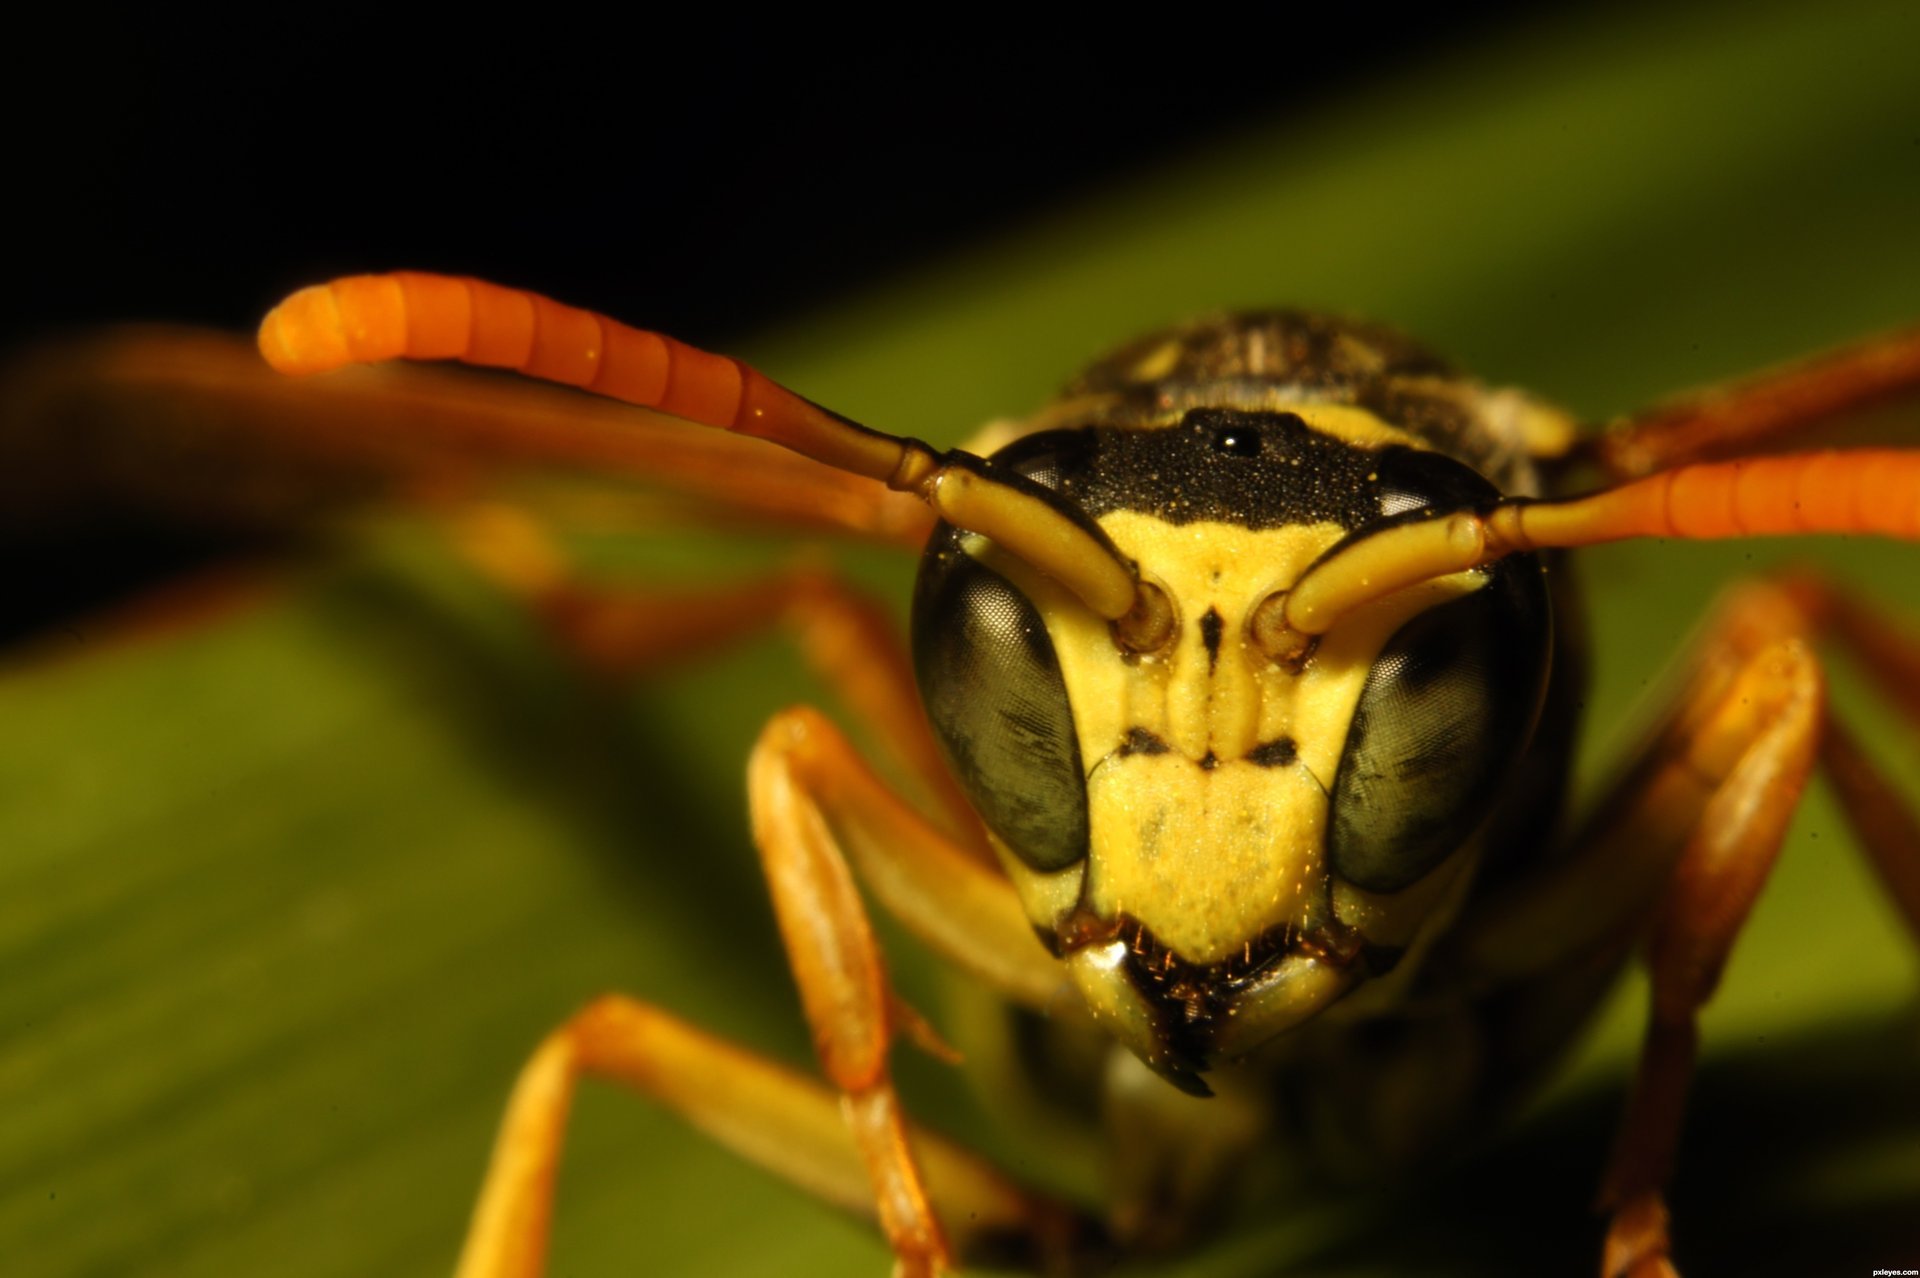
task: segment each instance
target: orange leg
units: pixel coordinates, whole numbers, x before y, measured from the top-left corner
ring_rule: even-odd
[[[704,1033],[659,1009],[623,997],[609,996],[595,1001],[548,1037],[521,1072],[507,1110],[458,1268],[458,1278],[532,1278],[543,1270],[551,1219],[552,1193],[573,1090],[580,1076],[600,1077],[627,1086],[671,1108],[731,1150],[844,1210],[872,1215],[875,1207],[860,1153],[836,1096],[817,1082]],[[1014,1186],[977,1156],[921,1129],[905,1129],[944,1220],[964,1244],[1009,1240],[1042,1248],[1064,1245],[1075,1222],[1067,1211]]]
[[[798,707],[774,717],[755,748],[747,768],[752,823],[780,929],[825,1075],[842,1094],[844,1111],[867,1167],[883,1229],[899,1261],[898,1273],[916,1278],[949,1272],[953,1253],[927,1198],[922,1174],[906,1139],[906,1127],[887,1064],[892,1032],[899,1027],[925,1042],[929,1032],[893,995],[848,863],[849,850],[861,863],[882,900],[938,948],[1014,995],[1045,999],[1060,987],[1058,972],[1031,937],[1012,949],[1014,967],[1004,967],[1013,934],[1027,930],[1010,887],[911,822],[911,816],[856,761],[840,735],[819,713]]]
[[[1830,716],[1823,729],[1821,759],[1825,772],[1841,797],[1842,809],[1913,935],[1920,939],[1920,819],[1875,766],[1842,723]]]
[[[1836,638],[1915,716],[1902,676],[1914,666],[1913,646],[1869,606],[1810,576],[1750,588],[1728,604],[1705,664],[1708,674],[1651,754],[1660,773],[1720,777],[1699,811],[1656,913],[1648,950],[1652,981],[1650,1024],[1635,1087],[1606,1176],[1601,1201],[1613,1211],[1601,1272],[1609,1278],[1656,1278],[1672,1274],[1662,1188],[1672,1168],[1686,1090],[1697,1050],[1697,1013],[1712,994],[1732,945],[1770,869],[1812,764],[1820,761],[1868,855],[1917,934],[1920,928],[1920,822],[1835,717],[1825,711],[1823,684],[1809,645],[1816,636]],[[1745,743],[1723,773],[1715,765],[1715,737]]]
[[[1782,642],[1756,651],[1756,700],[1770,689],[1776,702],[1751,749],[1703,812],[1656,921],[1649,957],[1653,978],[1652,1020],[1632,1101],[1610,1167],[1602,1199],[1615,1209],[1603,1271],[1604,1275],[1668,1275],[1666,1213],[1659,1189],[1671,1166],[1686,1082],[1696,1049],[1695,1012],[1710,996],[1732,941],[1769,868],[1809,765],[1808,746],[1817,742],[1818,758],[1863,846],[1916,937],[1920,937],[1920,822],[1838,719],[1822,712],[1819,675],[1804,651],[1803,636],[1822,630],[1848,648],[1916,725],[1920,725],[1908,676],[1916,666],[1913,643],[1868,605],[1812,576],[1797,576],[1778,589],[1762,586],[1751,598],[1761,627],[1779,627]],[[1760,671],[1762,661],[1776,663],[1772,673]]]
[[[887,1065],[894,1003],[876,945],[848,869],[818,809],[789,764],[801,729],[777,719],[749,762],[749,784],[755,836],[774,901],[776,915],[825,1075],[843,1097],[846,1116],[872,1183],[881,1226],[906,1278],[932,1278],[952,1268],[950,1245],[927,1200],[921,1173],[907,1146],[904,1120]]]
[[[1605,1178],[1600,1201],[1612,1214],[1603,1255],[1604,1278],[1672,1278],[1663,1186],[1670,1175],[1697,1044],[1697,1014],[1714,990],[1735,939],[1772,867],[1815,758],[1825,690],[1800,616],[1779,591],[1757,586],[1731,600],[1713,639],[1705,677],[1695,682],[1671,727],[1654,745],[1642,793],[1689,832],[1655,914],[1647,952],[1652,979],[1650,1022],[1636,1081]]]
[[[1909,329],[1851,346],[1767,374],[1688,395],[1616,423],[1568,457],[1594,461],[1614,480],[1633,479],[1688,462],[1732,457],[1833,423],[1839,418],[1891,398],[1920,391],[1920,329]]]
[[[1569,855],[1542,874],[1520,882],[1463,919],[1448,957],[1476,987],[1504,985],[1584,959],[1599,950],[1631,946],[1696,841],[1709,809],[1742,768],[1772,768],[1792,794],[1777,786],[1767,793],[1770,812],[1774,797],[1796,800],[1806,770],[1784,743],[1803,729],[1793,679],[1810,679],[1814,698],[1803,750],[1810,758],[1816,739],[1818,673],[1812,662],[1804,617],[1778,588],[1749,583],[1723,600],[1696,653],[1693,667],[1666,720],[1598,803]]]
[[[1845,814],[1885,886],[1916,938],[1920,938],[1920,818],[1856,743],[1847,726],[1830,716],[1822,736],[1822,765],[1839,794]],[[1869,602],[1809,571],[1786,576],[1781,584],[1821,633],[1834,639],[1876,685],[1887,702],[1920,733],[1920,638]]]
[[[1802,641],[1789,637],[1756,651],[1724,714],[1752,725],[1754,737],[1703,805],[1656,917],[1648,957],[1652,978],[1650,1022],[1636,1082],[1605,1179],[1600,1201],[1613,1213],[1601,1269],[1606,1278],[1647,1278],[1672,1274],[1662,1189],[1670,1173],[1697,1044],[1696,1016],[1713,991],[1733,943],[1774,862],[1813,761],[1820,720],[1821,680],[1810,653]],[[1698,767],[1697,758],[1675,758],[1675,767]]]
[[[897,1273],[912,1278],[950,1272],[952,1251],[927,1198],[922,1173],[906,1141],[906,1128],[887,1063],[892,1031],[918,1025],[893,996],[842,845],[901,848],[892,861],[878,861],[876,889],[910,925],[940,929],[928,938],[983,974],[1016,930],[1017,904],[1004,880],[981,881],[967,873],[976,867],[924,838],[882,844],[875,836],[910,834],[898,824],[905,815],[853,761],[838,733],[819,714],[801,707],[774,717],[752,754],[748,775],[754,834],[768,879],[781,932],[825,1074],[838,1091],[873,1186],[880,1222],[899,1261]],[[1016,949],[1045,987],[1057,988],[1060,980],[1030,936]],[[1038,993],[1023,974],[1001,974],[1001,984],[1024,982]],[[900,871],[904,882],[888,882],[888,870]],[[900,910],[903,892],[914,908]]]
[[[1632,1095],[1605,1175],[1601,1203],[1611,1216],[1603,1258],[1602,1278],[1673,1278],[1663,1187],[1672,1167],[1697,1046],[1696,1014],[1712,995],[1733,943],[1770,871],[1813,765],[1821,762],[1870,858],[1920,938],[1920,819],[1825,708],[1824,683],[1812,649],[1815,638],[1836,638],[1919,727],[1908,675],[1915,669],[1914,643],[1869,606],[1814,576],[1740,586],[1721,603],[1673,712],[1610,793],[1604,796],[1570,856],[1544,876],[1520,884],[1462,921],[1460,939],[1446,957],[1471,986],[1499,986],[1619,953],[1645,935],[1652,982],[1650,1021]]]
[[[1672,713],[1611,792],[1565,862],[1462,921],[1466,931],[1457,957],[1472,980],[1495,985],[1570,968],[1597,955],[1623,952],[1644,936],[1652,981],[1650,1019],[1636,1080],[1603,1183],[1601,1206],[1611,1215],[1601,1266],[1604,1278],[1673,1278],[1663,1188],[1671,1171],[1696,1051],[1696,1022],[1777,855],[1816,758],[1823,716],[1824,689],[1807,618],[1782,588],[1758,582],[1738,589],[1721,604]]]
[[[1879,686],[1891,705],[1920,732],[1920,635],[1898,623],[1876,606],[1810,570],[1786,574],[1781,583],[1797,605],[1825,635],[1835,639]]]
[[[753,827],[782,933],[827,1081],[825,1088],[709,1038],[659,1011],[620,998],[597,1002],[549,1038],[524,1070],[509,1107],[463,1257],[460,1278],[533,1278],[543,1262],[554,1180],[573,1080],[583,1072],[612,1078],[672,1106],[729,1147],[834,1202],[874,1213],[899,1261],[898,1274],[929,1277],[951,1271],[956,1244],[1014,1239],[1049,1264],[1068,1256],[1085,1223],[1068,1210],[1016,1189],[975,1157],[913,1129],[903,1116],[886,1061],[896,1029],[937,1052],[945,1047],[892,992],[848,862],[859,868],[879,900],[928,942],[1014,999],[1045,1005],[1061,988],[1056,963],[1035,941],[1009,885],[895,796],[861,764],[842,735],[817,712],[799,707],[770,721],[748,764]]]

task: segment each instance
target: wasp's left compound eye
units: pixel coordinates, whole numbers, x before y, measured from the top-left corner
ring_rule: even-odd
[[[952,769],[988,827],[1027,863],[1040,872],[1063,869],[1085,857],[1088,845],[1088,816],[1080,754],[1065,683],[1051,639],[1035,606],[1016,586],[966,553],[957,530],[943,526],[931,540],[922,562],[913,605],[914,660],[923,701]]]

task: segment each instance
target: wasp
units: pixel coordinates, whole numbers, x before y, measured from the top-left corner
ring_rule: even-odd
[[[1625,963],[1643,953],[1654,991],[1640,1066],[1603,1179],[1604,1276],[1674,1274],[1665,1196],[1705,1006],[1812,771],[1824,768],[1908,923],[1920,929],[1920,834],[1913,814],[1826,704],[1817,647],[1837,644],[1913,716],[1920,656],[1892,620],[1813,573],[1750,582],[1719,602],[1664,718],[1587,817],[1562,811],[1580,693],[1580,624],[1561,556],[1606,540],[1846,533],[1920,539],[1920,452],[1889,449],[1780,454],[1776,447],[1858,407],[1920,386],[1920,330],[1901,333],[1653,410],[1584,440],[1566,415],[1527,394],[1482,386],[1391,329],[1283,310],[1213,317],[1141,338],[1094,364],[1030,421],[994,427],[976,447],[943,451],[851,422],[733,361],[533,295],[465,279],[405,273],[342,280],[298,293],[267,317],[259,344],[275,368],[300,375],[400,357],[502,367],[773,444],[808,461],[729,474],[706,494],[763,517],[793,511],[921,548],[906,649],[858,592],[817,568],[682,599],[650,621],[581,590],[529,539],[499,538],[485,557],[582,654],[702,645],[785,617],[844,700],[898,752],[890,784],[820,711],[793,707],[770,720],[747,764],[752,831],[824,1077],[798,1075],[626,995],[594,1001],[540,1044],[514,1087],[459,1265],[462,1278],[516,1278],[541,1272],[571,1092],[581,1076],[606,1077],[663,1103],[752,1161],[878,1221],[902,1275],[938,1275],[989,1257],[1078,1273],[1120,1247],[1169,1247],[1193,1235],[1254,1148],[1281,1141],[1333,1166],[1394,1169],[1495,1113],[1558,1057]],[[1029,1187],[905,1113],[888,1062],[898,1037],[950,1057],[944,1039],[894,992],[869,917],[869,901],[999,995],[1022,1031],[1003,1040],[1099,1099],[1110,1141],[1108,1201],[1097,1211]],[[1597,472],[1599,487],[1567,497],[1569,477]]]

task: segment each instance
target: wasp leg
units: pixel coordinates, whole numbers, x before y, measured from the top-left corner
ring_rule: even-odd
[[[935,1275],[951,1269],[951,1248],[927,1201],[921,1172],[905,1138],[904,1120],[886,1061],[894,1028],[913,1029],[892,993],[849,864],[850,857],[881,901],[912,930],[1013,997],[1042,1005],[1062,987],[1057,967],[1036,942],[1007,880],[970,859],[885,788],[861,763],[841,734],[819,712],[800,706],[771,720],[750,758],[748,775],[753,827],[787,953],[826,1077],[842,1093],[844,1110],[871,1177],[881,1223],[905,1275]]]
[[[549,1038],[525,1068],[513,1094],[463,1255],[458,1278],[530,1278],[541,1271],[553,1184],[573,1080],[582,1073],[611,1077],[665,1103],[741,1154],[831,1201],[877,1215],[905,1276],[950,1272],[954,1239],[964,1249],[1013,1247],[1043,1264],[1063,1266],[1084,1246],[1090,1227],[1078,1213],[1015,1187],[975,1156],[909,1126],[891,1084],[886,1057],[895,1028],[937,1049],[938,1041],[892,994],[848,865],[850,855],[883,903],[917,933],[1015,998],[1042,1005],[1061,987],[1054,961],[1036,944],[1008,884],[885,788],[823,715],[798,707],[771,721],[748,764],[754,831],[793,969],[830,1087],[823,1087],[696,1031],[662,1012],[620,997],[598,1001]]]
[[[1525,974],[1598,970],[1639,935],[1637,923],[1651,908],[1652,1015],[1635,1089],[1607,1175],[1601,1201],[1613,1211],[1603,1272],[1610,1276],[1671,1274],[1662,1187],[1671,1164],[1695,1048],[1695,1013],[1712,993],[1725,958],[1773,862],[1815,757],[1832,783],[1865,850],[1917,936],[1920,928],[1920,820],[1825,705],[1822,681],[1810,648],[1815,638],[1839,640],[1909,719],[1920,725],[1920,644],[1870,605],[1815,575],[1742,587],[1721,604],[1689,683],[1668,722],[1618,786],[1597,806],[1599,816],[1556,870],[1492,903],[1462,925],[1465,941],[1452,957],[1475,984],[1494,987]]]
[[[1672,1274],[1662,1187],[1670,1172],[1697,1045],[1697,1013],[1713,992],[1729,952],[1776,858],[1814,760],[1824,700],[1823,681],[1796,609],[1771,587],[1757,587],[1729,602],[1716,639],[1725,649],[1708,657],[1709,668],[1730,662],[1732,676],[1715,706],[1690,702],[1655,750],[1665,760],[1651,779],[1656,787],[1675,780],[1682,791],[1712,778],[1697,802],[1688,837],[1656,912],[1647,955],[1652,981],[1650,1019],[1638,1073],[1600,1196],[1612,1215],[1603,1258],[1603,1275],[1639,1278]]]
[[[1841,799],[1842,809],[1914,937],[1920,938],[1920,818],[1860,747],[1843,722],[1830,713],[1821,736],[1821,766]],[[1781,583],[1819,632],[1836,640],[1901,715],[1920,731],[1920,639],[1872,604],[1809,570],[1789,574]]]
[[[889,609],[848,584],[825,565],[803,561],[767,576],[715,586],[676,590],[600,584],[582,579],[545,526],[523,509],[487,504],[466,511],[454,531],[465,558],[525,604],[560,646],[591,673],[613,679],[636,678],[678,661],[700,658],[779,626],[792,635],[803,657],[902,766],[918,792],[979,861],[992,863],[976,815],[944,764],[921,705],[907,648]]]
[[[1841,799],[1842,809],[1913,935],[1920,939],[1920,822],[1911,806],[1896,791],[1839,720],[1830,716],[1823,727],[1821,757],[1822,767]]]
[[[1464,919],[1446,958],[1475,987],[1495,986],[1554,968],[1575,955],[1592,952],[1636,925],[1678,856],[1675,832],[1687,829],[1688,793],[1699,785],[1671,766],[1677,741],[1695,740],[1697,750],[1728,750],[1740,743],[1737,736],[1713,746],[1703,730],[1737,670],[1769,637],[1835,640],[1879,686],[1888,701],[1920,730],[1920,640],[1871,604],[1809,570],[1766,583],[1749,583],[1724,600],[1702,644],[1693,681],[1663,733],[1595,810],[1598,816],[1576,840],[1573,852],[1546,875],[1521,883]],[[1920,820],[1829,708],[1818,733],[1820,762],[1873,864],[1917,936],[1920,929]]]
[[[622,996],[606,996],[589,1005],[546,1039],[521,1072],[508,1107],[457,1271],[459,1278],[534,1278],[544,1267],[554,1182],[574,1085],[585,1074],[625,1085],[673,1109],[729,1149],[842,1209],[871,1215],[875,1207],[859,1149],[849,1132],[838,1096],[817,1082],[698,1030],[661,1010]],[[1063,1209],[1018,1188],[977,1156],[935,1135],[913,1128],[907,1133],[943,1218],[965,1241],[1062,1236],[1072,1219]]]
[[[1689,394],[1619,422],[1569,455],[1568,460],[1592,460],[1615,480],[1634,479],[1691,461],[1735,456],[1760,444],[1833,424],[1837,418],[1920,388],[1920,329],[1911,329],[1856,344],[1759,376]]]
[[[820,958],[809,950],[805,962],[824,971],[852,970],[833,953],[853,944],[871,953],[875,976],[880,972],[863,911],[848,876],[848,861],[885,909],[934,950],[980,978],[1004,996],[1035,1009],[1071,1015],[1058,999],[1068,987],[1058,962],[1040,946],[1009,882],[995,869],[981,865],[886,786],[865,763],[837,727],[816,710],[801,705],[777,714],[763,731],[748,766],[755,829],[778,909],[788,888],[808,893],[790,898],[795,907],[809,898],[831,912],[790,915],[797,932],[787,933],[788,914],[780,915],[791,953],[797,941],[818,940]],[[844,882],[827,896],[823,885]],[[844,926],[845,933],[816,930]],[[810,975],[797,972],[804,987]],[[815,878],[793,878],[803,871]]]
[[[1816,757],[1825,692],[1806,617],[1783,589],[1758,582],[1736,590],[1720,604],[1673,711],[1576,840],[1570,856],[1538,879],[1523,882],[1466,921],[1462,947],[1453,957],[1477,984],[1497,987],[1529,974],[1572,972],[1623,953],[1644,936],[1652,979],[1650,1019],[1636,1080],[1604,1181],[1600,1204],[1611,1214],[1602,1271],[1606,1278],[1672,1278],[1663,1186],[1670,1171],[1696,1052],[1696,1014],[1711,995],[1730,950],[1775,860]]]
[[[1472,988],[1496,988],[1582,961],[1598,951],[1625,949],[1643,932],[1647,918],[1689,851],[1707,830],[1725,830],[1706,819],[1715,802],[1755,769],[1776,780],[1743,822],[1772,820],[1775,808],[1792,809],[1811,763],[1821,705],[1820,682],[1804,615],[1779,588],[1754,582],[1724,597],[1696,650],[1693,666],[1664,723],[1600,800],[1567,854],[1541,873],[1520,881],[1464,918],[1445,959]]]
[[[1757,679],[1735,684],[1738,696],[1775,697],[1777,706],[1749,753],[1705,808],[1656,916],[1649,956],[1653,977],[1652,1020],[1632,1102],[1609,1171],[1604,1198],[1615,1207],[1605,1274],[1666,1274],[1666,1213],[1658,1190],[1671,1163],[1686,1082],[1695,1048],[1694,1013],[1710,996],[1731,945],[1772,863],[1807,772],[1811,744],[1866,852],[1917,935],[1920,931],[1920,821],[1856,743],[1841,721],[1824,707],[1820,675],[1804,647],[1812,637],[1837,639],[1911,718],[1920,723],[1920,703],[1910,681],[1920,669],[1912,639],[1861,600],[1811,574],[1750,588],[1730,603],[1725,633],[1734,651],[1752,650]]]

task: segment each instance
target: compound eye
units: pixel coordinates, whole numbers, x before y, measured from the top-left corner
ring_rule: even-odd
[[[1087,856],[1088,819],[1081,758],[1066,686],[1050,636],[1034,604],[1006,578],[978,563],[961,545],[961,534],[944,526],[933,537],[922,560],[913,606],[914,662],[922,699],[950,766],[987,826],[1035,871],[1065,869]]]
[[[1330,864],[1338,875],[1366,891],[1396,892],[1419,880],[1462,846],[1490,813],[1500,790],[1529,739],[1543,698],[1549,661],[1550,627],[1540,564],[1528,556],[1497,564],[1482,587],[1412,618],[1390,639],[1372,666],[1352,720],[1331,797]]]

